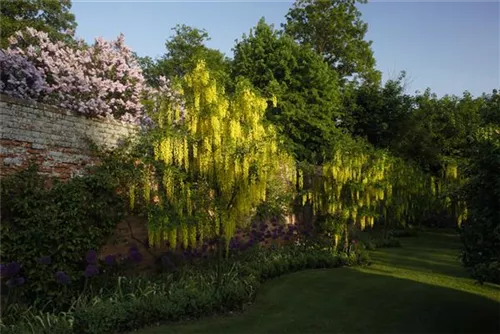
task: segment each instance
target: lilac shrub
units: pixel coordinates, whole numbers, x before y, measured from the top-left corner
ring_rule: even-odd
[[[23,31],[19,31],[9,39],[10,45],[5,54],[21,56],[28,60],[40,71],[44,74],[47,86],[44,90],[43,101],[90,116],[114,118],[129,122],[137,122],[142,118],[143,110],[141,99],[146,87],[142,72],[130,49],[125,45],[123,34],[114,41],[108,42],[101,38],[97,38],[92,46],[86,46],[82,41],[78,42],[76,47],[68,45],[60,41],[54,42],[50,40],[47,33],[38,31],[32,28],[27,28]]]
[[[7,95],[23,99],[38,99],[47,89],[44,72],[35,67],[30,61],[21,55],[0,50],[0,91]]]

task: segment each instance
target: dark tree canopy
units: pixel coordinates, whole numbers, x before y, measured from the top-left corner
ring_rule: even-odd
[[[77,25],[74,14],[70,13],[71,5],[71,0],[18,0],[14,1],[2,1],[0,5],[0,11],[1,17],[0,24],[1,38],[0,47],[5,48],[8,44],[8,38],[14,33],[27,27],[31,27],[41,31],[47,32],[51,38],[63,40],[70,38],[72,33],[66,35],[65,30],[74,30]]]
[[[291,36],[299,43],[311,47],[319,54],[337,71],[341,79],[345,80],[352,76],[357,77],[369,82],[379,82],[380,74],[375,68],[375,60],[371,46],[371,41],[364,40],[368,27],[361,19],[361,13],[356,7],[356,0],[297,0],[286,16],[284,27],[285,32]],[[361,0],[360,3],[365,3],[366,1]]]
[[[249,79],[255,87],[268,97],[277,96],[277,106],[270,105],[268,109],[268,119],[277,125],[286,138],[288,146],[299,160],[307,160],[317,163],[322,161],[336,139],[339,131],[335,123],[342,115],[337,74],[311,49],[298,45],[288,35],[281,35],[271,26],[261,19],[256,28],[236,44],[234,52],[233,77],[243,76]]]
[[[347,125],[353,134],[359,136],[364,137],[375,146],[385,148],[390,146],[394,142],[400,140],[402,129],[406,120],[410,115],[413,110],[413,98],[404,92],[404,80],[406,75],[403,71],[399,78],[387,81],[384,86],[372,85],[362,85],[358,87],[352,87],[351,103],[348,108]]]
[[[210,40],[208,33],[203,29],[196,28],[185,25],[178,25],[173,28],[174,34],[166,41],[165,45],[167,50],[165,55],[156,61],[149,57],[140,58],[139,61],[149,82],[154,84],[158,77],[161,75],[171,79],[178,78],[193,70],[198,60],[202,59],[206,62],[208,67],[216,78],[224,83],[226,80],[231,67],[229,61],[220,51],[206,47],[206,42]]]

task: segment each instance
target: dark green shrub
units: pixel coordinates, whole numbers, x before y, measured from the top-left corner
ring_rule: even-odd
[[[337,267],[343,264],[352,264],[357,263],[358,259],[355,251],[349,256],[339,257],[326,250],[310,250],[306,252],[296,247],[283,247],[272,250],[262,249],[240,259],[226,261],[222,265],[226,277],[224,284],[216,285],[218,280],[214,270],[202,271],[195,269],[179,281],[169,285],[168,292],[156,295],[152,294],[118,303],[109,301],[77,310],[74,315],[75,320],[73,329],[75,333],[102,333],[128,331],[161,322],[175,321],[232,310],[240,310],[253,299],[260,282],[271,279],[284,274],[303,269]]]
[[[395,230],[389,231],[389,236],[394,238],[409,237],[414,237],[418,236],[418,232],[416,229],[410,228],[405,228],[407,229]]]
[[[468,203],[469,218],[463,224],[461,230],[461,236],[463,243],[462,260],[465,266],[476,279],[481,282],[487,281],[500,283],[500,169],[500,130],[498,126],[486,132],[472,145],[471,164],[468,171],[470,176],[469,181],[463,189]]]
[[[82,287],[77,283],[82,280],[85,263],[85,254],[90,250],[97,250],[121,218],[123,211],[122,201],[116,194],[116,184],[106,173],[98,172],[82,177],[74,178],[65,183],[55,181],[51,188],[44,187],[47,179],[37,174],[36,165],[24,170],[23,172],[1,179],[1,216],[2,220],[1,231],[0,257],[3,264],[16,262],[21,267],[15,277],[24,279],[24,284],[10,289],[2,289],[3,294],[13,289],[19,292],[17,297],[25,297],[27,302],[31,304],[39,300],[45,303],[49,300],[62,300],[69,287],[56,283],[55,272],[64,271],[73,283],[72,287]],[[12,275],[4,272],[1,276]],[[4,282],[10,277],[4,277]],[[7,298],[2,298],[3,303]]]
[[[388,238],[384,239],[379,239],[374,241],[376,249],[377,248],[390,248],[401,247],[401,244],[399,240],[391,238]]]

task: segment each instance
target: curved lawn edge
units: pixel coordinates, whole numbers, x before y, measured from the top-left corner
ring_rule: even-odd
[[[213,272],[200,273],[192,277],[184,277],[178,283],[178,288],[170,289],[164,294],[149,295],[118,302],[105,301],[93,306],[75,311],[74,315],[73,332],[78,333],[109,333],[124,332],[160,323],[168,323],[186,319],[199,318],[203,316],[239,311],[243,310],[244,306],[253,301],[256,291],[264,282],[282,275],[307,269],[326,268],[335,268],[345,265],[357,263],[359,259],[357,253],[351,253],[350,257],[345,254],[333,254],[328,250],[307,248],[290,247],[259,253],[248,261],[235,262],[238,266],[236,278],[225,278],[223,283],[216,287],[218,281],[215,277]]]
[[[255,302],[242,313],[230,315],[217,315],[194,320],[187,320],[139,330],[139,334],[180,333],[251,333],[278,332],[303,333],[307,332],[324,333],[446,333],[454,332],[469,333],[499,333],[500,286],[490,284],[481,286],[467,276],[457,257],[459,246],[457,235],[450,239],[450,234],[423,233],[417,238],[405,238],[402,248],[380,249],[371,253],[374,262],[372,266],[313,270],[300,270],[269,281],[260,287]],[[409,253],[415,255],[416,263],[401,262]]]

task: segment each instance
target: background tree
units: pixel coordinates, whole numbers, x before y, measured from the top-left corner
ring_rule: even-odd
[[[210,38],[206,30],[192,27],[185,25],[178,25],[173,28],[174,34],[166,41],[165,45],[167,50],[166,54],[156,61],[149,57],[142,57],[139,61],[147,79],[151,84],[158,85],[157,81],[160,76],[164,76],[169,79],[180,78],[193,70],[199,60],[203,59],[214,77],[222,84],[226,82],[230,68],[230,61],[220,51],[206,47],[206,43]]]
[[[258,90],[264,95],[270,97],[274,95],[277,99],[277,106],[268,105],[267,118],[274,123],[285,137],[288,147],[298,160],[305,160],[316,163],[320,163],[337,137],[339,130],[336,125],[336,121],[343,115],[340,105],[340,97],[337,74],[311,49],[298,45],[287,35],[281,35],[261,18],[256,28],[235,45],[232,78],[240,76],[247,77]]]
[[[381,75],[375,68],[376,63],[371,48],[371,41],[364,40],[368,27],[361,19],[361,14],[356,5],[356,0],[297,0],[286,16],[286,22],[283,26],[286,33],[293,37],[298,43],[311,47],[325,59],[338,73],[341,79],[345,81],[348,77],[358,76],[366,81],[378,83]],[[366,0],[360,0],[359,3],[366,3]]]
[[[480,110],[483,104],[483,99],[474,99],[467,91],[462,98],[455,96],[446,96],[439,98],[428,89],[425,93],[415,97],[415,110],[405,122],[399,140],[394,142],[393,150],[405,158],[414,160],[425,170],[437,175],[443,172],[443,168],[452,160],[460,160],[464,158],[473,134],[480,128],[481,122]]]
[[[353,87],[351,106],[347,108],[346,125],[354,135],[364,137],[372,144],[377,147],[387,148],[394,142],[399,141],[402,133],[402,129],[409,116],[410,118],[413,108],[413,98],[404,92],[404,80],[406,75],[403,71],[400,76],[394,80],[388,80],[384,86],[372,85],[362,85],[358,87]]]
[[[468,204],[469,218],[462,226],[461,233],[463,243],[462,260],[473,276],[481,282],[487,281],[500,283],[500,165],[500,126],[492,125],[481,129],[475,134],[470,155],[470,164],[468,170],[470,178],[464,188]]]
[[[13,35],[16,31],[21,30],[27,27],[31,27],[41,31],[47,32],[52,39],[65,40],[71,39],[73,32],[77,25],[74,14],[70,13],[71,5],[71,0],[18,0],[14,1],[2,1],[0,5],[0,13],[1,17],[0,24],[0,32],[1,36],[0,45],[4,49],[8,44],[8,38]],[[64,33],[69,29],[71,33]]]

